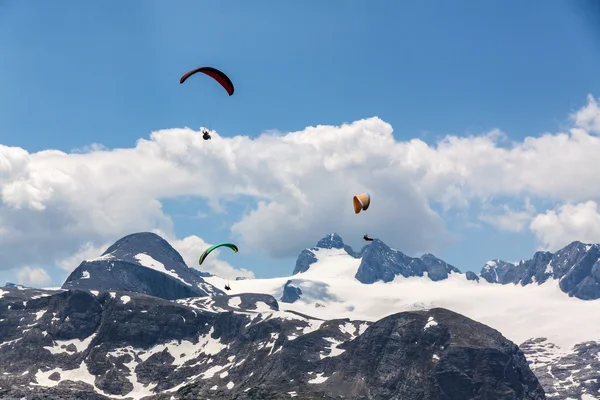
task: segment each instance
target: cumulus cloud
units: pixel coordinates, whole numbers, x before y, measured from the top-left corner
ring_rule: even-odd
[[[588,101],[587,105],[583,107],[579,110],[571,115],[571,117],[574,121],[576,126],[580,127],[592,133],[596,134],[600,134],[600,108],[596,100],[592,95],[588,95],[587,99]]]
[[[83,261],[93,259],[98,257],[113,243],[105,243],[99,246],[95,245],[91,242],[86,242],[78,249],[72,254],[67,257],[59,259],[56,262],[57,266],[66,271],[70,273]]]
[[[502,206],[503,211],[500,213],[483,213],[478,216],[478,219],[491,225],[502,231],[515,232],[519,232],[523,231],[534,217],[535,208],[531,203],[530,199],[526,198],[524,210],[520,211],[516,211],[512,209],[507,205]]]
[[[537,215],[531,223],[531,229],[543,245],[543,249],[550,251],[555,251],[576,240],[589,243],[596,243],[600,242],[600,214],[598,211],[598,204],[594,201],[589,201],[577,204],[566,204],[559,207],[557,211],[549,209],[546,213]]]
[[[452,240],[441,216],[431,209],[435,202],[445,210],[464,210],[477,204],[498,203],[500,198],[550,199],[560,204],[600,201],[600,186],[594,184],[599,172],[600,139],[595,134],[599,132],[600,111],[597,102],[590,96],[587,105],[571,116],[572,127],[565,132],[530,137],[518,142],[510,142],[506,134],[497,130],[469,137],[448,136],[432,145],[418,139],[402,142],[395,139],[390,125],[376,117],[338,126],[318,126],[285,134],[270,132],[253,139],[245,136],[221,137],[214,131],[210,142],[203,141],[201,133],[188,129],[170,129],[153,132],[148,139],[140,139],[134,148],[108,149],[96,145],[71,153],[52,150],[30,153],[20,148],[0,146],[0,253],[3,257],[2,269],[38,264],[52,259],[65,269],[72,268],[74,253],[91,251],[132,232],[160,230],[175,240],[173,221],[162,208],[161,200],[183,196],[203,198],[214,212],[227,213],[227,202],[240,197],[248,199],[249,209],[230,227],[242,247],[276,257],[295,255],[326,233],[336,231],[346,238],[359,238],[366,232],[371,232],[393,246],[409,253],[432,251]],[[550,242],[549,236],[537,233],[541,216],[505,208],[503,214],[479,214],[501,229],[521,230],[533,217],[531,228],[545,244]],[[351,203],[352,195],[369,191],[373,200],[368,212],[354,215]],[[192,236],[178,243],[183,254],[190,242],[203,240]],[[210,267],[225,274],[232,265],[216,264]],[[570,234],[582,236],[586,230]]]
[[[30,285],[36,287],[46,285],[50,283],[51,279],[47,272],[42,268],[36,268],[27,266],[23,266],[18,270],[17,274],[18,284],[26,285]]]

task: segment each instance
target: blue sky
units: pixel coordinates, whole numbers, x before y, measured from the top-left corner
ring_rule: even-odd
[[[109,148],[130,148],[157,129],[209,126],[225,137],[240,135],[255,137],[266,130],[295,131],[315,124],[338,124],[376,116],[391,124],[398,142],[417,137],[430,144],[447,134],[462,136],[499,128],[515,141],[561,129],[568,115],[584,105],[587,94],[600,94],[600,46],[596,30],[565,0],[549,0],[541,3],[496,0],[452,2],[433,1],[409,2],[319,2],[229,1],[226,5],[216,2],[134,0],[126,3],[61,1],[9,2],[0,3],[0,134],[0,144],[21,147],[31,152],[54,148],[67,152],[98,142]],[[479,269],[484,261],[497,257],[513,260],[529,257],[537,247],[530,232],[501,232],[489,227],[459,230],[449,215],[445,223],[461,237],[457,243],[440,250],[437,254],[462,269]],[[247,205],[241,199],[228,207],[230,214],[193,219],[193,214],[211,212],[199,199],[164,199],[164,210],[172,216],[178,237],[197,234],[211,242],[230,239],[227,228]],[[284,275],[293,269],[294,256],[276,260],[252,253],[236,257],[223,253],[224,260],[251,268],[259,276]],[[237,93],[230,98],[210,80],[193,79],[179,86],[179,77],[188,70],[204,64],[223,69],[233,79]]]

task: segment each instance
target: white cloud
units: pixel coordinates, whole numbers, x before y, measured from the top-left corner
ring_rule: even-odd
[[[592,243],[600,242],[600,213],[598,213],[598,204],[594,201],[587,201],[587,202],[576,204],[567,204],[559,207],[557,211],[549,210],[546,213],[537,215],[533,220],[530,228],[543,245],[543,248],[550,251],[555,251],[576,240],[583,242]]]
[[[574,121],[576,125],[592,133],[600,134],[600,108],[596,100],[592,95],[588,95],[587,99],[589,103],[576,112],[571,116]]]
[[[495,214],[487,213],[483,213],[478,216],[478,219],[491,225],[502,231],[517,232],[523,231],[527,226],[530,221],[534,218],[535,208],[531,203],[530,199],[526,197],[523,211],[514,211],[507,205],[502,205],[503,212]]]
[[[430,208],[430,202],[438,203],[448,210],[498,202],[500,198],[550,199],[561,204],[600,200],[600,185],[595,184],[599,171],[600,138],[592,134],[599,131],[600,111],[596,101],[590,97],[587,105],[572,116],[573,127],[566,133],[546,134],[510,144],[498,129],[480,136],[458,137],[450,135],[432,146],[419,139],[399,143],[393,136],[391,126],[376,117],[336,127],[320,126],[286,134],[270,133],[253,139],[243,136],[224,138],[214,132],[212,141],[203,141],[200,133],[187,129],[170,129],[153,132],[148,140],[140,139],[134,148],[111,150],[92,145],[82,154],[50,150],[31,154],[20,148],[0,146],[0,252],[3,260],[2,269],[59,261],[63,268],[74,263],[65,261],[76,252],[105,245],[131,232],[159,230],[174,238],[173,222],[163,209],[159,200],[181,196],[202,197],[215,212],[225,212],[227,202],[239,196],[249,199],[251,208],[231,228],[242,248],[274,256],[295,255],[326,233],[336,231],[351,242],[367,232],[408,253],[431,251],[451,240],[441,216]],[[530,216],[507,207],[508,216],[487,219],[503,229],[520,229]],[[366,212],[354,215],[351,205],[352,195],[364,191],[372,193],[372,207]],[[231,266],[211,266],[224,271]]]
[[[24,267],[20,267],[17,273],[18,284],[27,285],[31,285],[36,287],[49,284],[51,282],[51,278],[43,268],[37,268],[26,266],[22,266]]]
[[[93,259],[98,257],[113,243],[106,243],[102,245],[97,246],[90,242],[86,242],[76,251],[72,254],[67,257],[60,259],[56,261],[57,266],[66,271],[71,272],[80,265],[82,261],[87,260]]]

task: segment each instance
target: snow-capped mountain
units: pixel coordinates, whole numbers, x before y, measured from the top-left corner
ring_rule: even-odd
[[[185,263],[182,257],[168,242],[156,234],[148,232],[127,235],[110,246],[99,258],[83,261],[69,276],[61,288],[68,289],[75,288],[101,291],[110,290],[128,291],[146,294],[170,300],[182,298],[206,296],[210,293],[224,293],[206,282],[202,278],[211,275],[189,268]]]
[[[416,259],[391,248],[376,238],[357,252],[332,233],[301,253],[291,277],[236,280],[227,295],[215,288],[227,283],[219,277],[189,269],[175,250],[155,234],[133,234],[114,243],[98,261],[83,262],[60,290],[52,292],[15,286],[0,291],[0,361],[0,397],[18,399],[35,392],[62,398],[72,391],[91,399],[139,399],[147,395],[149,399],[226,398],[366,398],[440,398],[438,388],[461,399],[485,397],[494,398],[541,399],[537,379],[550,399],[600,399],[600,301],[580,299],[563,293],[565,276],[593,275],[572,282],[589,282],[595,273],[593,245],[573,244],[555,254],[539,252],[530,260],[515,264],[500,261],[488,262],[479,275],[469,271],[465,274],[430,253]],[[203,284],[203,294],[165,293],[151,285],[166,278],[184,287]],[[426,335],[434,320],[443,331],[434,340]],[[530,368],[520,365],[519,351],[509,341],[520,344]],[[502,378],[495,372],[493,365],[502,365]],[[420,371],[409,380],[405,379],[408,371]],[[483,360],[492,364],[473,364],[473,358]],[[339,389],[342,381],[349,383],[349,389]],[[117,282],[123,276],[133,281]],[[537,378],[528,378],[529,368]],[[483,369],[485,376],[472,374]],[[124,263],[115,270],[115,261]],[[507,364],[516,367],[507,373]],[[482,388],[477,395],[473,385]],[[23,363],[14,362],[18,354]],[[96,262],[96,269],[87,268]]]
[[[486,279],[472,280],[456,268],[430,255],[419,258],[412,258],[392,249],[376,239],[361,250],[362,258],[357,257],[351,249],[346,248],[338,235],[329,235],[319,243],[326,243],[325,247],[318,246],[302,252],[294,270],[304,270],[291,276],[265,279],[250,279],[232,282],[229,294],[246,293],[266,293],[281,301],[286,286],[288,290],[287,301],[280,307],[324,319],[347,318],[374,321],[396,312],[439,307],[447,308],[499,330],[510,339],[520,343],[532,338],[543,337],[562,348],[569,348],[581,342],[600,339],[600,301],[584,301],[571,297],[561,291],[558,279],[547,279],[543,284],[523,285],[490,283]],[[380,274],[380,279],[367,285],[359,280],[361,267]],[[431,266],[442,266],[442,272],[450,271],[445,279],[431,278],[428,270],[439,271]],[[223,287],[227,282],[218,276],[204,278],[217,287]],[[302,260],[309,253],[314,261],[307,265],[302,265]],[[370,262],[374,259],[384,266],[373,266]],[[327,238],[333,238],[337,246],[331,246]],[[576,331],[570,327],[581,325]],[[397,274],[390,278],[391,271]],[[295,296],[295,302],[289,302]],[[585,320],[590,323],[581,324]]]
[[[318,261],[316,253],[322,250],[343,250],[347,255],[360,261],[355,277],[361,283],[373,283],[377,281],[389,282],[399,275],[406,277],[413,276],[423,276],[425,272],[430,279],[435,281],[447,278],[449,273],[455,272],[460,273],[458,269],[430,254],[426,254],[419,258],[412,258],[397,250],[392,249],[380,240],[375,239],[367,245],[362,248],[360,252],[355,252],[350,246],[346,245],[338,234],[332,233],[320,240],[314,248],[303,250],[297,260],[293,273],[294,275],[305,272],[309,269],[310,265]]]
[[[505,284],[511,283],[525,285],[534,283],[541,284],[550,279],[558,280],[560,288],[569,295],[585,300],[600,299],[600,244],[586,244],[575,241],[555,253],[545,252],[536,252],[531,260],[524,260],[518,263],[511,263],[500,260],[489,261],[483,268],[480,276],[490,282]]]
[[[270,294],[281,301],[280,308],[324,319],[345,318],[375,321],[392,313],[441,307],[454,311],[492,327],[516,343],[521,343],[534,372],[539,376],[548,396],[558,399],[582,399],[582,395],[591,396],[586,399],[600,399],[600,342],[600,301],[587,301],[567,295],[563,290],[562,277],[572,275],[594,259],[593,249],[598,245],[582,245],[577,242],[554,254],[539,252],[532,259],[515,265],[497,260],[486,264],[479,276],[471,271],[463,274],[456,268],[430,255],[417,258],[411,258],[376,241],[365,246],[358,254],[348,247],[338,235],[332,234],[322,239],[317,246],[301,252],[291,277],[247,280],[231,284],[232,293],[256,292]],[[206,280],[216,285],[223,285],[224,281],[216,276]],[[445,271],[448,277],[432,276],[430,271]],[[540,271],[552,270],[554,274],[542,279]],[[531,277],[531,279],[507,280],[511,276]],[[367,273],[358,273],[364,267]],[[580,355],[584,348],[586,357]]]
[[[320,320],[289,311],[281,311],[274,297],[258,294],[245,294],[183,299],[171,301],[136,293],[111,291],[94,295],[88,291],[72,290],[51,294],[39,291],[11,289],[0,291],[0,398],[5,399],[138,399],[155,400],[216,399],[459,399],[545,399],[543,390],[518,347],[489,327],[447,310],[441,309],[393,314],[373,323],[346,319]]]
[[[0,290],[0,398],[7,399],[123,399],[172,400],[195,399],[315,399],[376,399],[503,398],[541,400],[545,398],[543,390],[521,351],[497,331],[454,312],[439,308],[401,312],[389,312],[383,317],[363,321],[356,318],[315,318],[316,310],[333,316],[340,297],[327,297],[333,286],[343,289],[349,278],[364,287],[375,287],[379,284],[365,285],[352,278],[369,250],[351,254],[346,247],[314,248],[317,264],[330,263],[329,268],[311,264],[307,271],[297,275],[306,279],[327,269],[330,277],[302,290],[291,285],[297,277],[278,282],[274,292],[288,291],[288,298],[280,303],[268,293],[263,280],[235,280],[234,287],[245,285],[248,290],[230,296],[217,292],[174,299],[184,293],[162,291],[154,285],[195,283],[179,254],[154,235],[143,233],[126,236],[109,248],[99,260],[82,263],[60,290],[50,291],[16,286]],[[323,301],[306,308],[307,313],[292,309],[312,297]],[[221,287],[220,278],[212,276],[204,278]],[[425,256],[429,263],[446,267],[443,262]],[[380,257],[371,250],[373,259]],[[194,277],[206,276],[192,272]]]

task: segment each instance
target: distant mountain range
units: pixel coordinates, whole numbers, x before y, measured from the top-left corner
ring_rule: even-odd
[[[600,307],[595,290],[596,264],[590,263],[599,247],[575,242],[555,254],[539,252],[530,260],[512,264],[497,260],[484,266],[480,274],[462,274],[459,269],[430,254],[413,259],[375,239],[356,253],[336,234],[330,234],[299,255],[292,276],[272,279],[244,279],[231,282],[231,292],[223,292],[224,279],[188,267],[178,253],[163,239],[152,233],[136,233],[118,240],[97,259],[84,261],[69,276],[60,290],[33,289],[12,284],[0,289],[0,398],[5,399],[217,399],[546,399],[599,399],[598,344],[592,340],[600,323]]]
[[[478,281],[482,278],[491,283],[528,285],[533,283],[540,284],[544,283],[550,278],[558,280],[560,288],[569,295],[585,300],[600,299],[600,244],[586,244],[576,241],[554,253],[537,251],[531,259],[515,263],[508,262],[497,259],[487,262],[478,275],[468,270],[465,275],[467,279]],[[350,256],[361,259],[355,278],[362,283],[369,284],[379,281],[390,282],[398,276],[409,277],[420,277],[426,275],[433,281],[445,280],[450,273],[462,273],[459,269],[430,254],[426,254],[418,258],[412,258],[397,250],[392,249],[377,239],[362,248],[360,252],[356,252],[349,246],[345,245],[341,237],[334,233],[326,236],[318,242],[315,248],[302,250],[292,274],[308,271],[310,265],[316,261],[313,249],[343,249]]]

